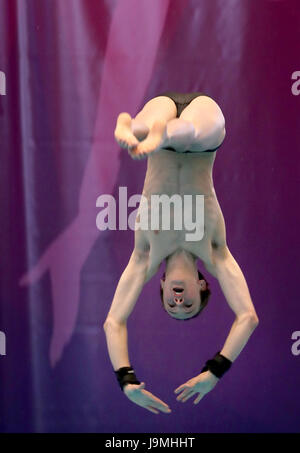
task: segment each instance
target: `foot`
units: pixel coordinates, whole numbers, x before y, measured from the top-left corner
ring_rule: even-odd
[[[135,119],[133,119],[132,118],[131,127],[132,132],[136,138],[140,141],[145,140],[149,132],[149,128],[143,123]]]
[[[114,133],[115,138],[117,142],[122,148],[130,150],[136,148],[139,142],[133,133],[131,127],[132,120],[131,116],[127,113],[121,113],[118,117],[116,127]]]
[[[165,146],[167,146],[167,125],[166,121],[160,120],[156,120],[153,124],[150,130],[146,139],[139,143],[137,147],[131,154],[134,159],[142,159],[146,157]]]

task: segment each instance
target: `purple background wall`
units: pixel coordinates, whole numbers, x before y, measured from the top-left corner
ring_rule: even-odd
[[[292,432],[300,429],[300,357],[291,353],[291,332],[300,329],[300,310],[298,290],[299,258],[299,205],[300,97],[292,94],[292,73],[300,69],[300,7],[298,1],[236,0],[102,0],[57,0],[53,1],[21,0],[0,0],[0,70],[6,73],[6,96],[0,96],[1,191],[0,328],[7,336],[7,355],[0,358],[0,431],[69,432]],[[159,296],[159,274],[147,284],[128,323],[130,357],[138,376],[146,382],[147,388],[170,404],[172,415],[153,415],[129,402],[118,389],[108,357],[102,325],[110,305],[118,279],[129,257],[134,242],[131,230],[99,232],[96,228],[96,198],[102,193],[118,194],[118,186],[127,186],[129,195],[141,192],[146,163],[133,161],[113,141],[113,131],[117,113],[125,110],[134,115],[145,101],[164,90],[203,91],[212,96],[222,108],[227,122],[227,137],[217,156],[214,172],[215,187],[226,221],[229,247],[245,273],[261,324],[228,374],[198,406],[177,403],[172,393],[175,388],[198,373],[204,361],[222,347],[234,318],[216,282],[210,279],[214,296],[202,316],[186,323],[175,322],[162,311]]]

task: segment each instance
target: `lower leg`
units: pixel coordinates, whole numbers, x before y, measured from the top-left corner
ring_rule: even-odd
[[[145,130],[145,134],[148,137],[140,143],[137,148],[137,152],[141,157],[145,157],[156,150],[170,147],[179,152],[183,152],[189,149],[195,136],[195,130],[192,123],[179,118],[173,118],[166,123],[164,120],[158,120],[154,121],[148,134]],[[137,125],[135,133],[141,133],[142,129],[141,125]]]
[[[168,140],[167,133],[167,125],[170,120],[176,118],[177,110],[176,105],[173,100],[165,96],[158,96],[158,97],[151,99],[135,117],[132,122],[132,130],[135,136],[138,136],[141,141],[136,150],[136,156],[141,158],[145,157],[156,150],[165,146]]]
[[[194,125],[190,122],[176,117],[177,111],[176,104],[168,97],[161,96],[150,100],[132,122],[132,126],[135,136],[139,135],[147,138],[139,144],[137,150],[142,157],[144,157],[160,148],[171,147],[180,152],[188,149],[190,144],[194,138],[195,134]]]

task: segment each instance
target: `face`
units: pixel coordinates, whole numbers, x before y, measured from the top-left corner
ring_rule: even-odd
[[[177,280],[166,278],[161,280],[161,285],[163,289],[163,300],[164,306],[169,315],[178,319],[187,319],[195,315],[199,311],[201,303],[200,291],[206,289],[206,281],[197,279],[194,276],[189,278],[185,278],[181,280]]]

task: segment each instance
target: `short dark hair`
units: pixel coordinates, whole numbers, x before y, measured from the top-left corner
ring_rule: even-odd
[[[200,308],[196,314],[188,318],[184,319],[174,318],[174,319],[186,321],[196,317],[201,313],[208,303],[211,293],[210,289],[209,284],[201,272],[198,269],[198,274],[199,280],[204,280],[206,283],[206,289],[204,290],[200,290],[200,295],[201,303]],[[163,307],[166,312],[166,310],[164,305],[163,296],[163,289],[160,284],[160,295]],[[162,278],[164,281],[165,277],[165,273],[164,272]]]

